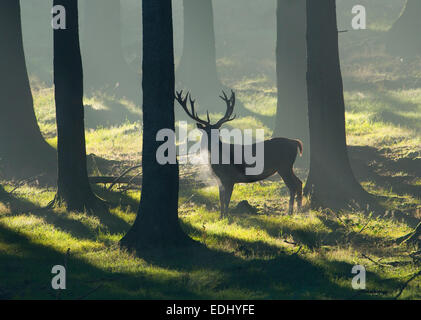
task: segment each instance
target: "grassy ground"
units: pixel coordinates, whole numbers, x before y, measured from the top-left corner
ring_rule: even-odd
[[[317,298],[340,299],[379,298],[421,299],[421,276],[404,285],[421,267],[419,248],[396,244],[394,240],[412,231],[415,225],[398,219],[404,215],[421,219],[421,91],[420,80],[421,60],[402,61],[385,53],[381,40],[391,21],[391,16],[380,16],[369,24],[369,30],[341,35],[341,56],[345,87],[347,130],[351,161],[356,175],[366,189],[375,194],[383,196],[386,210],[384,217],[374,217],[357,211],[339,212],[309,210],[307,205],[302,213],[287,216],[287,191],[283,183],[276,178],[249,185],[237,185],[233,193],[232,208],[245,199],[258,210],[256,215],[234,209],[229,218],[219,221],[217,188],[202,167],[181,166],[180,215],[183,230],[204,246],[182,251],[141,252],[136,256],[119,249],[118,242],[134,221],[140,192],[136,186],[116,185],[111,191],[100,185],[94,186],[97,194],[111,203],[110,213],[98,215],[43,209],[54,196],[55,189],[11,181],[1,181],[8,194],[0,193],[0,298],[58,298],[67,299],[112,298],[161,298],[172,299],[193,298],[238,299]],[[97,155],[89,158],[91,175],[114,175],[139,162],[141,154],[141,115],[132,102],[99,93],[87,99],[87,153]],[[224,83],[237,90],[239,99],[255,116],[242,117],[231,123],[234,128],[265,128],[267,137],[271,135],[271,121],[265,121],[276,113],[276,88],[274,78],[274,63],[269,52],[266,57],[236,53],[218,60],[219,71]],[[43,134],[52,145],[56,144],[53,91],[33,78],[32,83],[36,111]],[[50,288],[51,268],[57,264],[67,264],[67,290],[58,293]],[[352,267],[359,264],[367,268],[367,290],[359,291],[351,289]],[[299,170],[299,176],[305,181],[307,170]],[[197,182],[191,183],[192,174]]]

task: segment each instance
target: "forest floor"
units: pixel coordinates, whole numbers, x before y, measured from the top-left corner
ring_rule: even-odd
[[[385,214],[378,217],[358,210],[335,212],[327,210],[310,210],[306,202],[303,212],[287,215],[288,193],[282,181],[275,177],[259,183],[236,185],[231,202],[231,212],[228,218],[220,220],[217,187],[204,168],[181,165],[180,210],[181,225],[189,236],[203,244],[200,248],[131,254],[119,248],[118,243],[135,219],[140,193],[137,184],[93,185],[95,192],[110,203],[110,213],[93,215],[66,211],[62,208],[43,209],[54,198],[55,188],[38,186],[34,181],[1,181],[8,193],[0,200],[0,299],[16,298],[67,299],[252,299],[421,299],[421,262],[420,248],[412,245],[398,244],[395,240],[413,231],[421,216],[421,60],[406,61],[386,55],[378,35],[380,27],[374,27],[361,37],[350,34],[341,41],[346,107],[346,127],[351,161],[355,175],[367,191],[384,197]],[[97,94],[85,100],[87,107],[87,149],[91,176],[117,176],[126,169],[141,163],[141,113],[133,102],[103,94]],[[237,118],[231,125],[240,128],[264,128],[267,136],[271,136],[276,105],[276,88],[273,76],[274,61],[237,57],[218,60],[220,75],[226,85],[234,88],[243,107],[255,114]],[[50,144],[56,145],[53,90],[32,78],[35,106],[42,132]],[[51,288],[51,267],[58,264],[67,265],[67,290],[57,292]],[[353,265],[363,265],[367,271],[367,286],[365,290],[352,290]],[[235,208],[241,200],[246,200],[257,210],[253,213]],[[308,171],[298,168],[298,174],[304,182]],[[130,177],[141,176],[141,171],[132,171]]]

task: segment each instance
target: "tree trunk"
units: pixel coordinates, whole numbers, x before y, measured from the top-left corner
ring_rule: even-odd
[[[323,0],[319,1],[307,0],[307,30],[308,70],[307,75],[310,136],[310,172],[306,185],[305,192],[311,196],[312,207],[320,207],[341,208],[355,200],[359,203],[365,203],[369,196],[355,179],[348,158],[345,128],[345,112],[343,92],[343,87],[338,49],[338,38],[335,0]]]
[[[82,43],[81,42],[83,56],[85,79],[85,88],[90,91],[100,89],[104,89],[108,92],[114,92],[134,98],[135,90],[139,89],[140,80],[135,70],[131,70],[126,60],[122,49],[121,30],[121,5],[120,0],[85,0],[84,7],[84,21]]]
[[[142,4],[143,8],[143,98],[143,151],[142,156],[143,178],[140,204],[137,217],[132,227],[121,241],[121,245],[130,249],[140,249],[140,247],[177,245],[186,243],[190,239],[182,232],[178,219],[178,205],[179,171],[178,164],[172,164],[160,165],[156,159],[156,152],[160,144],[156,139],[156,135],[159,130],[167,128],[174,130],[174,64],[173,41],[172,12],[171,0],[144,0]]]
[[[0,1],[0,166],[0,173],[9,178],[26,178],[41,174],[48,176],[51,181],[55,181],[56,173],[56,152],[43,138],[39,128],[33,107],[33,101],[26,66],[23,46],[20,9],[20,4],[18,0]]]
[[[421,39],[418,34],[421,30],[421,21],[420,17],[421,13],[421,1],[417,0],[408,0],[400,16],[389,31],[386,42],[388,51],[393,54],[405,57],[412,57],[417,55],[421,55]]]
[[[57,203],[64,203],[69,210],[80,211],[91,211],[96,208],[99,202],[93,193],[88,180],[86,160],[83,100],[83,76],[82,63],[79,44],[78,17],[78,7],[77,0],[54,0],[54,5],[63,5],[66,9],[66,19],[67,25],[65,30],[54,30],[54,76],[58,145],[58,190],[56,198]]]
[[[219,96],[220,92],[223,87],[217,75],[215,36],[212,0],[183,0],[184,16],[184,36],[183,53],[177,71],[176,77],[181,86],[192,92],[193,96],[197,97],[199,101],[209,100],[214,101]]]
[[[306,0],[278,0],[277,5],[277,47],[276,52],[277,74],[277,88],[278,96],[276,120],[274,135],[276,137],[298,138],[303,141],[304,147],[303,160],[297,159],[297,162],[308,167],[309,157],[309,134],[306,80],[306,59],[307,55],[306,48]]]

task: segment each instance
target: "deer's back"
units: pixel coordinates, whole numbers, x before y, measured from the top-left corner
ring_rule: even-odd
[[[286,138],[275,138],[257,143],[251,145],[251,151],[253,156],[256,157],[256,150],[259,150],[259,144],[264,144],[263,146],[264,150],[262,159],[258,158],[257,161],[263,161],[263,172],[257,175],[246,175],[246,167],[252,168],[256,166],[256,163],[245,163],[245,146],[231,144],[229,145],[230,155],[230,164],[222,164],[222,154],[224,148],[220,149],[220,160],[218,164],[211,164],[212,170],[215,175],[220,181],[243,182],[253,182],[262,180],[267,178],[279,171],[281,172],[291,169],[296,158],[297,154],[297,142],[294,140]],[[238,164],[234,163],[234,154],[236,146],[242,153],[242,163]]]

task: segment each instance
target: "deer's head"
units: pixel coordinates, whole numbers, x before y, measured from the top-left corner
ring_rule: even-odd
[[[227,109],[225,115],[217,122],[213,124],[211,123],[208,110],[207,113],[207,120],[202,120],[197,114],[195,110],[195,100],[192,99],[190,93],[187,93],[185,97],[183,97],[183,91],[179,91],[181,92],[176,92],[175,98],[182,107],[189,117],[195,121],[198,129],[204,131],[209,137],[213,129],[219,130],[222,125],[227,122],[234,120],[236,116],[231,117],[234,109],[235,103],[235,94],[232,90],[230,99],[223,90],[222,92],[223,95],[219,97],[227,104]],[[188,101],[190,104],[190,111],[187,105]]]

